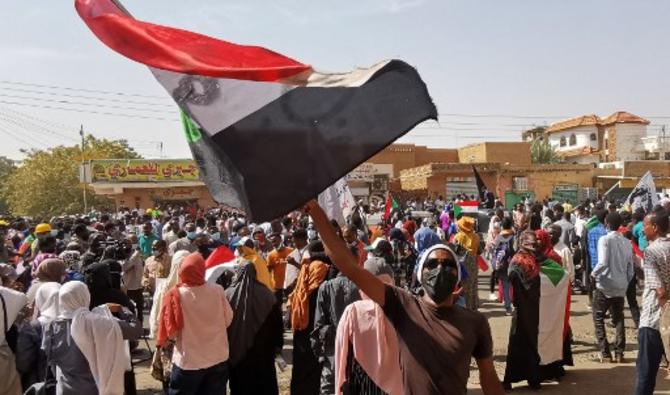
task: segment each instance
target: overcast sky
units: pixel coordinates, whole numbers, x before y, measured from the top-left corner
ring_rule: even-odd
[[[386,58],[400,58],[417,67],[440,111],[440,123],[424,123],[400,141],[439,147],[455,147],[483,140],[519,140],[520,131],[529,125],[550,123],[560,117],[595,113],[603,116],[622,109],[651,119],[651,133],[670,121],[670,23],[670,1],[563,0],[559,1],[504,0],[349,0],[327,1],[290,0],[272,1],[246,0],[124,0],[124,4],[138,19],[184,28],[238,43],[265,46],[323,71],[346,71],[358,66],[368,66]],[[0,155],[21,158],[20,148],[40,148],[77,141],[79,124],[98,137],[128,139],[143,155],[155,157],[160,154],[158,142],[163,141],[163,156],[184,157],[190,155],[178,120],[176,107],[145,67],[116,54],[99,42],[78,18],[71,0],[3,0],[0,42]],[[35,84],[92,90],[96,92],[47,88]],[[95,114],[90,111],[118,114],[123,116]],[[97,92],[110,91],[124,96]]]

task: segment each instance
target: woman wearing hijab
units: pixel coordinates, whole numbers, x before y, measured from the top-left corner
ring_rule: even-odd
[[[274,358],[283,346],[283,325],[281,312],[274,295],[268,288],[257,280],[255,266],[251,263],[246,263],[238,267],[231,286],[225,290],[225,294],[231,305],[233,312],[233,319],[228,331],[231,346],[229,359],[230,371],[230,384],[231,394],[278,394],[278,386]]]
[[[562,314],[553,314],[549,317],[544,317],[543,320],[548,322],[547,326],[559,331],[555,337],[550,335],[554,332],[540,333],[540,298],[548,287],[544,285],[547,279],[567,277],[567,273],[556,261],[543,255],[545,248],[533,231],[524,231],[519,238],[519,250],[510,261],[509,277],[513,290],[515,310],[510,331],[504,383],[504,388],[511,389],[512,383],[526,380],[532,389],[539,389],[542,380],[560,378],[564,372],[562,368],[563,363],[556,364],[557,370],[553,365],[569,355],[563,355],[564,339],[563,334],[565,321]],[[566,304],[566,294],[556,297],[547,296],[549,302],[557,304],[556,312],[564,313]],[[553,355],[543,356],[548,349],[554,350]],[[541,273],[545,274],[546,279],[541,279]],[[559,291],[556,295],[562,295]]]
[[[10,276],[15,278],[15,273],[9,273],[10,265],[3,265],[0,269],[0,278],[2,281],[0,284],[0,372],[2,372],[0,380],[0,394],[15,395],[19,395],[22,393],[21,386],[21,381],[16,366],[14,354],[9,343],[14,341],[5,337],[9,334],[10,328],[16,320],[20,312],[27,303],[26,295],[21,292],[8,288],[9,285],[7,280]],[[5,322],[4,316],[7,317]]]
[[[479,269],[477,264],[477,260],[481,251],[480,238],[475,231],[475,222],[474,218],[464,216],[458,220],[457,225],[458,231],[454,239],[455,243],[463,247],[468,253],[464,260],[464,262],[468,275],[463,285],[466,308],[476,311],[479,305],[478,296],[478,273]]]
[[[218,394],[225,393],[228,376],[229,343],[226,328],[230,326],[234,314],[222,288],[218,285],[205,282],[205,261],[201,254],[193,253],[185,258],[179,270],[179,282],[164,295],[160,315],[158,335],[156,341],[157,347],[164,347],[169,339],[173,339],[175,343],[172,359],[173,364],[169,387],[169,394]]]
[[[554,249],[552,244],[551,235],[547,231],[543,229],[535,230],[535,235],[537,239],[538,243],[538,252],[543,256],[552,260],[562,266],[562,259]]]
[[[149,321],[150,337],[155,338],[158,333],[160,314],[164,297],[167,292],[178,283],[178,275],[181,265],[186,257],[192,253],[183,250],[175,253],[172,258],[170,271],[166,280],[157,286],[153,298],[153,302],[150,314]],[[151,375],[163,384],[163,388],[166,394],[169,388],[169,383],[172,366],[172,358],[174,346],[174,341],[167,341],[165,345],[156,348],[150,370]]]
[[[364,293],[360,292],[362,300],[350,304],[345,310],[338,325],[335,343],[335,390],[337,394],[396,395],[403,395],[402,375],[398,358],[398,342],[397,335],[391,323],[385,316],[381,307],[368,298]],[[393,269],[381,258],[375,257],[367,260],[363,267],[386,284],[393,285]]]
[[[395,329],[398,339],[398,359],[401,367],[403,394],[466,394],[471,361],[474,356],[478,366],[481,386],[485,395],[502,395],[503,390],[497,377],[493,363],[493,346],[488,322],[482,314],[460,307],[454,303],[460,292],[461,273],[455,253],[445,245],[435,245],[429,249],[419,262],[417,277],[422,287],[423,295],[417,296],[405,290],[385,283],[371,273],[358,266],[345,244],[330,227],[326,214],[316,201],[310,201],[306,208],[313,219],[335,265],[349,278],[373,301],[380,307]]]
[[[34,279],[27,293],[27,297],[31,305],[35,300],[35,296],[42,284],[51,282],[60,283],[64,280],[66,273],[66,267],[64,262],[57,258],[53,257],[44,260],[40,262],[35,271]]]
[[[77,281],[65,283],[59,290],[58,317],[45,326],[42,347],[46,352],[48,364],[57,366],[57,393],[64,395],[98,394],[105,395],[122,395],[124,390],[124,373],[131,365],[127,357],[124,339],[137,339],[143,330],[131,314],[122,312],[118,304],[113,307],[124,320],[115,319],[107,305],[96,308],[93,312],[89,311],[90,294],[85,284]]]
[[[108,303],[113,303],[128,308],[131,312],[135,313],[135,307],[128,296],[119,289],[114,288],[109,265],[104,262],[97,262],[86,267],[85,272],[86,286],[87,284],[90,294],[90,309]]]
[[[35,304],[34,315],[37,318],[29,322],[24,322],[19,329],[16,354],[16,359],[17,369],[21,377],[22,386],[24,391],[34,383],[45,381],[46,365],[46,356],[44,352],[41,348],[42,342],[43,327],[51,322],[58,317],[58,301],[60,284],[56,282],[47,282],[41,284],[35,296]],[[55,382],[55,376],[51,375],[50,378]]]
[[[290,319],[293,332],[293,366],[291,380],[291,393],[310,395],[319,393],[321,370],[318,360],[311,346],[310,335],[314,327],[314,319],[319,286],[325,281],[330,267],[326,262],[326,258],[323,245],[320,241],[313,241],[306,247],[310,258],[302,263],[294,291],[288,296],[288,307],[290,311]],[[328,229],[334,233],[332,226],[328,220]]]

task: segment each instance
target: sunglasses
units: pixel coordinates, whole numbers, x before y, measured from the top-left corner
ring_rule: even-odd
[[[428,259],[424,264],[423,268],[424,268],[431,270],[437,268],[439,264],[443,267],[448,267],[457,268],[457,265],[455,261],[451,259],[441,259],[431,258],[433,259]]]

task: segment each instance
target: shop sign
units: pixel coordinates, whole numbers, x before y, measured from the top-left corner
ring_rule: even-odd
[[[134,159],[132,160],[100,160],[92,161],[90,165],[92,182],[159,182],[182,181],[200,181],[198,168],[193,160],[150,160]]]

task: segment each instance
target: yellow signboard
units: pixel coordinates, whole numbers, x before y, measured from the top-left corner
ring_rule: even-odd
[[[132,160],[98,160],[92,161],[90,165],[92,182],[163,182],[186,181],[199,181],[199,170],[193,160],[152,160],[134,159]]]

